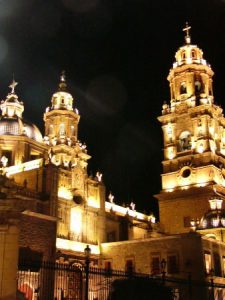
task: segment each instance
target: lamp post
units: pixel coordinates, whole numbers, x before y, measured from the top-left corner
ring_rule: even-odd
[[[192,298],[192,276],[191,272],[188,272],[188,286],[189,300],[193,299]]]
[[[167,260],[163,259],[161,261],[161,270],[163,283],[164,285],[165,281],[165,277],[166,271],[165,272],[166,268],[166,261]]]
[[[210,277],[211,291],[211,297],[212,295],[211,299],[214,300],[214,269],[211,269],[210,272]]]
[[[85,280],[86,278],[85,287],[85,300],[88,300],[89,288],[89,272],[90,258],[91,250],[89,246],[88,244],[84,250],[85,258]]]

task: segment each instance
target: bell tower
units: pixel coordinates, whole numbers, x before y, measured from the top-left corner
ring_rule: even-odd
[[[225,120],[222,109],[214,103],[212,82],[213,72],[210,66],[203,57],[203,52],[199,47],[191,43],[190,28],[187,23],[183,30],[185,33],[185,45],[179,48],[175,55],[175,61],[169,72],[168,79],[170,86],[170,104],[164,103],[162,109],[162,114],[158,119],[162,125],[164,148],[164,154],[162,180],[162,189],[159,195],[155,196],[159,199],[160,221],[168,233],[177,233],[189,231],[190,220],[200,218],[208,208],[208,200],[213,196],[215,189],[220,192],[221,196],[225,195],[225,124]]]
[[[67,90],[66,78],[63,71],[60,79],[58,91],[53,94],[51,101],[51,107],[48,107],[44,115],[45,127],[45,134],[44,141],[49,147],[49,161],[51,162],[49,170],[49,181],[53,182],[55,190],[52,199],[52,214],[58,218],[57,227],[57,247],[64,249],[65,245],[76,244],[76,242],[82,243],[95,244],[105,239],[105,190],[104,185],[99,174],[94,178],[88,176],[87,169],[88,161],[91,157],[87,152],[86,145],[82,143],[78,140],[78,126],[80,118],[78,110],[73,108],[73,97]],[[51,164],[57,166],[52,168]]]
[[[45,129],[45,135],[44,139],[45,143],[50,146],[50,150],[49,155],[52,163],[58,166],[65,166],[63,167],[75,166],[79,163],[83,169],[87,167],[87,160],[91,157],[87,154],[86,145],[81,143],[78,139],[78,125],[80,117],[77,108],[73,109],[73,98],[71,94],[67,91],[67,86],[66,81],[65,74],[66,73],[62,72],[58,89],[58,91],[53,94],[51,101],[51,107],[47,107],[46,111],[44,115]]]

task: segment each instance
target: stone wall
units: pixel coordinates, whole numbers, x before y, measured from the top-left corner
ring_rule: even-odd
[[[198,218],[200,220],[205,213],[209,210],[209,205],[208,201],[212,193],[211,189],[197,188],[192,190],[182,191],[178,191],[171,193],[163,193],[156,196],[159,200],[159,206],[160,222],[162,225],[165,233],[174,234],[188,232],[190,231],[190,225],[188,221],[189,220]],[[186,218],[186,224],[184,223]]]
[[[12,175],[16,183],[18,184],[34,191],[42,192],[42,183],[43,171],[43,167],[40,168],[27,171],[25,171]]]
[[[158,255],[161,262],[162,259],[168,260],[168,256],[173,254],[177,257],[178,267],[178,273],[172,275],[174,276],[187,278],[187,273],[190,272],[195,279],[205,279],[202,245],[200,234],[190,233],[189,234],[185,234],[170,236],[165,236],[158,238],[138,239],[138,240],[109,243],[104,243],[101,245],[102,253],[102,265],[104,268],[104,261],[111,261],[112,268],[115,269],[125,270],[126,260],[132,259],[134,263],[135,271],[138,272],[149,274],[151,273],[151,266],[152,256]]]
[[[25,248],[29,247],[31,250],[39,252],[43,254],[43,260],[54,260],[55,256],[56,226],[56,220],[55,218],[31,212],[25,212],[22,214],[20,228],[19,245],[21,248]]]

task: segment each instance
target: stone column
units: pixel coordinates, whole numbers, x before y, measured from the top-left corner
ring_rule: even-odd
[[[16,300],[17,280],[17,274],[18,252],[18,242],[19,230],[17,226],[12,224],[0,224],[0,300]],[[1,219],[1,214],[0,217]]]

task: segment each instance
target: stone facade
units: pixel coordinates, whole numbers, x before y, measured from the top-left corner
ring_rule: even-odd
[[[73,108],[73,97],[67,90],[65,75],[60,76],[59,89],[52,95],[51,106],[47,108],[44,114],[45,130],[45,135],[43,139],[36,125],[24,121],[22,114],[24,109],[23,103],[15,93],[15,81],[11,86],[12,90],[1,104],[2,114],[0,122],[0,199],[0,220],[8,220],[13,217],[17,220],[18,240],[17,255],[21,261],[27,258],[42,260],[53,260],[61,254],[61,260],[70,255],[70,261],[80,260],[84,255],[83,251],[88,243],[92,250],[92,255],[97,262],[100,257],[100,246],[102,242],[132,239],[144,237],[148,229],[149,216],[136,212],[134,204],[125,208],[115,204],[112,197],[106,202],[105,188],[102,178],[102,174],[98,172],[95,177],[88,175],[87,169],[88,161],[91,157],[88,155],[86,145],[78,140],[78,127],[80,118],[78,110]]]
[[[27,248],[41,254],[42,260],[49,261],[55,261],[55,251],[56,229],[56,218],[37,213],[35,213],[28,211],[22,212],[20,226],[19,245],[21,249]],[[20,257],[26,261],[27,257]]]
[[[208,205],[208,200],[216,194],[215,190],[219,190],[221,196],[225,196],[224,166],[225,162],[224,155],[224,145],[225,121],[222,108],[214,103],[212,80],[213,72],[210,66],[203,57],[203,52],[195,45],[191,44],[189,37],[185,45],[179,48],[175,56],[175,61],[169,73],[168,78],[170,85],[171,98],[169,104],[163,103],[162,114],[158,119],[162,125],[164,148],[164,153],[162,181],[162,189],[159,195],[156,196],[159,201],[160,220],[166,232],[171,233],[187,232],[186,223],[186,219],[196,219],[201,217],[207,209]],[[175,216],[171,219],[171,213]]]
[[[177,234],[183,232],[190,232],[190,221],[193,219],[198,219],[200,220],[203,215],[208,209],[208,201],[210,198],[210,196],[214,194],[213,190],[213,186],[208,186],[206,187],[190,188],[172,193],[162,193],[157,196],[160,201],[160,211],[159,209],[160,220],[162,223],[163,230],[167,233],[171,233],[172,232]]]
[[[202,240],[200,235],[194,233],[192,234],[187,234],[168,236],[154,238],[136,239],[138,240],[101,244],[103,256],[102,266],[104,266],[104,261],[110,261],[112,265],[112,268],[125,270],[127,260],[132,260],[133,262],[134,270],[139,273],[154,274],[154,271],[152,263],[152,258],[158,257],[160,263],[162,259],[169,261],[169,257],[174,256],[176,260],[176,268],[174,269],[168,270],[167,275],[173,276],[184,277],[183,272],[192,272],[195,279],[201,279],[204,275],[204,262],[202,259]],[[158,272],[155,273],[159,275],[161,274],[160,266],[158,266]],[[195,251],[196,255],[192,256]]]
[[[91,262],[95,262],[98,266],[145,273],[154,276],[162,276],[161,263],[163,259],[167,262],[165,272],[169,277],[185,278],[191,274],[193,279],[209,281],[208,275],[215,269],[214,277],[217,282],[224,283],[225,267],[225,249],[224,242],[225,212],[222,208],[222,202],[225,197],[225,158],[225,120],[222,109],[214,103],[212,83],[213,71],[204,59],[202,50],[190,42],[189,27],[186,28],[185,45],[179,48],[175,55],[176,60],[171,69],[168,78],[170,85],[171,96],[170,103],[163,103],[162,115],[158,118],[162,125],[164,148],[162,183],[162,189],[156,197],[159,201],[159,212],[160,222],[156,224],[154,216],[137,212],[134,203],[124,206],[117,205],[112,194],[106,195],[102,174],[98,171],[95,176],[88,176],[88,162],[91,157],[88,153],[86,145],[78,140],[78,130],[80,118],[79,112],[73,105],[73,98],[67,89],[65,74],[61,75],[58,89],[51,98],[51,104],[44,113],[45,133],[43,138],[36,125],[24,121],[22,115],[24,107],[15,92],[15,81],[11,86],[12,90],[1,104],[0,135],[0,265],[0,295],[5,299],[15,299],[16,282],[15,278],[18,255],[21,261],[28,252],[31,259],[67,261],[71,264],[84,263],[84,249],[88,243],[91,250]],[[210,199],[210,210],[207,206]],[[198,295],[197,299],[205,299]]]

